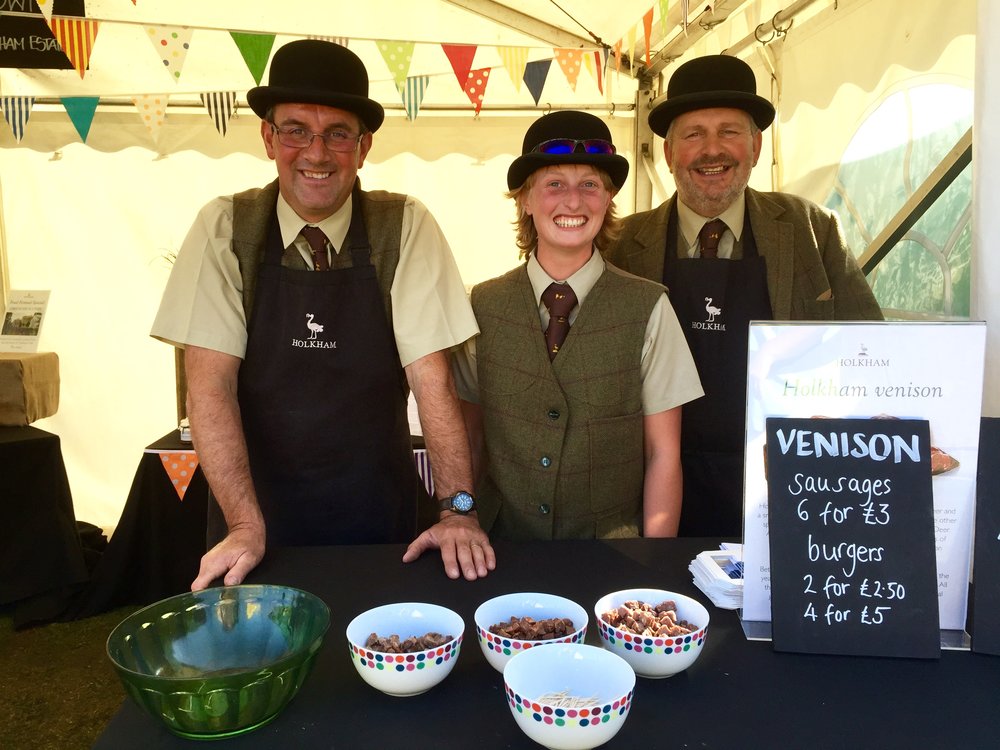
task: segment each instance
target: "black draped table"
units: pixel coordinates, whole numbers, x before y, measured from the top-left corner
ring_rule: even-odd
[[[87,578],[87,566],[76,523],[71,493],[62,457],[59,436],[31,426],[0,426],[0,570],[0,605],[12,604],[16,626],[49,619],[63,611],[70,596]]]
[[[504,698],[502,675],[487,664],[477,643],[473,615],[481,601],[509,591],[540,591],[572,598],[592,614],[586,642],[599,645],[592,605],[604,594],[621,588],[658,587],[693,596],[707,605],[712,619],[703,653],[690,669],[664,681],[638,678],[631,714],[608,748],[757,749],[987,748],[996,747],[1000,736],[1000,659],[964,651],[946,651],[933,660],[817,656],[774,652],[769,643],[746,641],[736,612],[716,609],[693,585],[687,566],[699,551],[718,548],[718,540],[699,539],[583,541],[496,544],[498,569],[477,582],[447,580],[436,552],[408,565],[400,562],[403,545],[272,549],[248,582],[291,585],[317,594],[331,607],[331,626],[313,671],[294,700],[270,725],[224,742],[226,748],[445,748],[487,750],[536,746],[517,729]],[[444,681],[423,695],[407,698],[388,697],[363,682],[352,664],[345,635],[347,623],[359,612],[382,603],[428,601],[455,609],[465,620],[465,637],[457,665]],[[195,746],[197,741],[181,740],[127,699],[94,746],[98,748],[142,747],[146,750]]]

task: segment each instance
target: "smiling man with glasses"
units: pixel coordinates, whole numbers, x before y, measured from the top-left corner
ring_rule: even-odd
[[[213,200],[200,212],[176,260],[151,334],[184,349],[188,386],[187,405],[195,447],[217,505],[209,524],[210,546],[191,588],[202,589],[221,576],[227,585],[239,583],[264,556],[265,546],[411,542],[403,561],[411,561],[428,549],[439,548],[448,576],[472,579],[486,575],[495,564],[495,555],[476,517],[468,443],[445,353],[478,332],[462,281],[444,236],[424,205],[410,196],[361,189],[358,176],[385,116],[382,106],[368,97],[368,77],[362,61],[345,47],[321,40],[299,40],[279,48],[271,62],[268,85],[249,90],[246,100],[261,120],[261,137],[279,176],[268,186]],[[427,499],[413,461],[406,409],[409,388],[415,394],[439,500]]]

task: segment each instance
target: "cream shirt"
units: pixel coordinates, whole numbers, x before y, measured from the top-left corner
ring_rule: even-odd
[[[739,242],[744,224],[745,210],[745,200],[743,192],[723,213],[716,217],[702,217],[681,201],[677,201],[680,236],[679,241],[680,253],[684,255],[684,247],[688,258],[700,257],[698,236],[702,227],[706,222],[716,218],[722,219],[727,227],[720,240],[717,257],[728,259],[733,257],[735,245]]]
[[[242,298],[242,281],[236,256],[231,249],[233,210],[232,196],[222,196],[208,203],[199,213],[178,254],[151,331],[153,337],[182,348],[188,343],[243,358],[246,350],[247,327]],[[390,293],[392,304],[392,327],[403,367],[428,354],[452,348],[479,333],[457,265],[441,229],[423,204],[407,195],[403,211],[400,256]],[[294,244],[311,269],[312,261],[308,243],[298,234],[305,223],[279,194],[277,208],[280,233],[286,248]],[[350,197],[342,208],[319,224],[338,253],[343,246],[350,222],[352,202]]]
[[[640,375],[642,386],[643,413],[648,416],[674,408],[704,395],[696,367],[685,339],[672,307],[664,293],[654,307],[647,324],[640,363]],[[542,268],[532,253],[527,262],[527,272],[538,307],[540,323],[539,335],[548,327],[549,313],[541,298],[542,293],[554,281],[564,281],[570,285],[577,297],[579,303],[570,314],[570,324],[574,322],[580,308],[604,271],[606,264],[600,253],[595,250],[586,264],[566,280],[553,280]],[[469,339],[454,353],[453,366],[458,392],[462,399],[474,403],[479,401],[475,339]]]

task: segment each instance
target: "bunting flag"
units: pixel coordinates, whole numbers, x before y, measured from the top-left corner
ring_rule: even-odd
[[[649,67],[651,63],[650,58],[650,51],[651,33],[653,17],[653,9],[651,7],[643,17],[643,33],[645,49],[645,58],[646,66]]]
[[[160,458],[164,469],[180,500],[183,501],[185,494],[199,464],[197,453],[192,451],[160,452]]]
[[[3,110],[5,118],[12,129],[16,141],[20,142],[24,134],[26,124],[29,118],[32,106],[34,101],[34,97],[0,97],[0,106]]]
[[[441,44],[442,48],[448,58],[460,86],[465,90],[474,59],[477,47],[473,45],[457,45]]]
[[[132,97],[132,102],[136,107],[142,120],[154,143],[158,143],[159,132],[165,120],[168,99],[168,95],[141,95]]]
[[[632,75],[634,68],[635,35],[635,27],[633,26],[629,28],[627,35],[627,52],[629,64],[629,75]]]
[[[408,72],[411,65],[415,44],[414,42],[377,40],[376,45],[394,80],[398,91],[406,84]]]
[[[412,122],[416,119],[423,98],[430,79],[429,75],[408,77],[403,84],[397,84],[397,89],[401,95],[402,100],[408,120]]]
[[[237,99],[236,92],[211,92],[200,94],[201,101],[212,119],[218,132],[225,138],[229,121],[235,112]]]
[[[322,40],[332,42],[344,47],[349,47],[349,37],[318,35],[308,35],[304,38]]]
[[[415,449],[413,453],[417,471],[430,497],[434,498],[434,483],[429,458],[426,449]]]
[[[529,90],[537,107],[546,81],[548,76],[552,61],[551,59],[547,59],[528,63],[527,62],[523,79]]]
[[[257,85],[260,85],[264,71],[268,62],[275,38],[275,34],[261,34],[238,32],[231,32],[229,32]]]
[[[190,41],[193,34],[193,29],[186,27],[161,26],[157,27],[148,27],[147,32],[152,43],[160,56],[167,71],[172,79],[176,82],[178,81],[190,46]]]
[[[689,23],[689,0],[681,0],[681,7],[683,28],[686,34]]]
[[[66,18],[57,18],[49,24],[55,38],[77,72],[83,78],[89,64],[90,57],[99,27],[99,22],[80,19]]]
[[[669,30],[668,22],[669,0],[658,0],[661,28],[665,37]]]
[[[86,142],[96,109],[100,97],[62,97],[60,100],[82,140]]]
[[[558,48],[554,50],[556,59],[566,78],[572,90],[575,92],[576,86],[582,63],[583,53],[581,49],[572,49]]]
[[[491,69],[488,67],[470,71],[464,87],[463,88],[470,101],[474,105],[477,116],[480,113]]]
[[[35,0],[36,3],[48,24],[51,28],[53,9],[53,0]]]
[[[496,47],[497,51],[506,70],[517,92],[520,92],[529,51],[528,47]]]
[[[604,82],[603,78],[605,69],[607,64],[607,49],[603,50],[595,50],[593,54],[593,68],[591,72],[594,76],[600,93],[604,94]],[[590,59],[588,55],[585,59],[590,63]],[[590,68],[591,64],[588,64],[588,68]]]
[[[614,52],[616,60],[615,70],[616,68],[616,74],[619,74],[621,69],[622,45],[622,39],[619,39],[614,46]]]

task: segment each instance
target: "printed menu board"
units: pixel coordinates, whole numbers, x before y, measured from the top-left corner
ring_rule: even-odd
[[[938,603],[942,640],[957,647],[967,647],[965,635],[974,518],[986,329],[983,322],[918,323],[914,322],[865,322],[811,323],[753,322],[749,325],[747,401],[744,479],[744,594],[741,615],[748,637],[769,638],[771,613],[768,488],[761,456],[765,443],[765,425],[768,417],[808,418],[812,417],[849,418],[894,417],[903,420],[921,419],[929,422]]]
[[[929,427],[925,420],[859,419],[798,419],[772,418],[767,420],[766,462],[770,527],[772,641],[775,650],[814,653],[933,658],[940,654]]]

